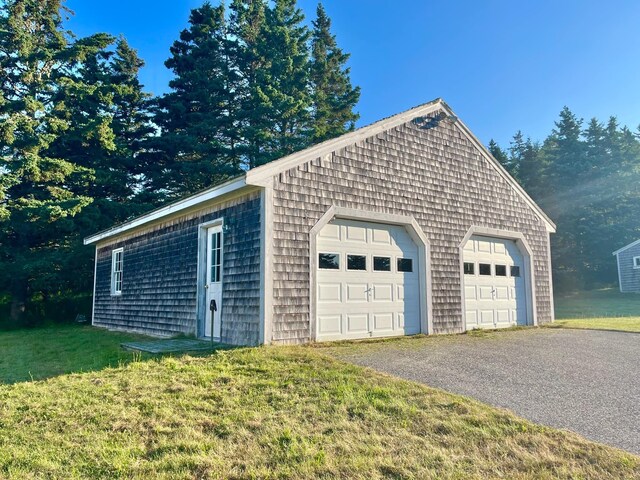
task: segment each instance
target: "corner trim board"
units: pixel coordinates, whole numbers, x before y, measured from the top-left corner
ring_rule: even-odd
[[[273,336],[272,332],[273,318],[273,207],[273,187],[271,181],[261,192],[261,240],[260,247],[261,251],[260,314],[260,344],[268,344],[272,343]]]

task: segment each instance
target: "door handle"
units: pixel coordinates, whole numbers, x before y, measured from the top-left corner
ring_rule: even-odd
[[[212,312],[216,312],[217,310],[217,305],[215,299],[212,299],[210,303],[210,309]]]

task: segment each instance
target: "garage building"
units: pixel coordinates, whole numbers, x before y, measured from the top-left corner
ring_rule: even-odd
[[[242,176],[84,239],[96,247],[93,325],[160,336],[191,334],[232,344],[297,343],[405,335],[463,332],[470,329],[542,324],[553,320],[553,309],[549,235],[556,230],[554,224],[492,156],[444,102],[439,99],[249,171]]]

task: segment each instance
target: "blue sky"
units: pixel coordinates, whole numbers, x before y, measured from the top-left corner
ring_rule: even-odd
[[[330,16],[341,47],[351,54],[352,81],[362,88],[359,125],[364,125],[441,96],[485,144],[493,137],[505,148],[518,128],[535,139],[542,139],[548,134],[562,107],[567,104],[579,117],[605,119],[612,115],[635,130],[640,123],[640,3],[636,0],[607,2],[588,0],[523,1],[325,0],[324,5]],[[187,24],[189,10],[200,5],[202,0],[68,0],[66,5],[77,13],[68,26],[79,36],[101,31],[124,35],[147,63],[141,77],[148,90],[156,94],[166,91],[170,73],[163,64],[169,54],[169,46]],[[314,17],[317,0],[298,0],[309,21]]]

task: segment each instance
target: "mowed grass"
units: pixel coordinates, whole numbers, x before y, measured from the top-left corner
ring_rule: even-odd
[[[603,289],[559,296],[555,298],[556,320],[550,327],[610,330],[633,332],[640,332],[640,294],[622,293],[615,289]]]
[[[317,349],[302,347],[266,347],[219,351],[206,357],[185,356],[133,361],[116,368],[0,386],[0,478],[266,478],[337,478],[362,479],[395,478],[481,479],[490,478],[584,478],[640,478],[640,457],[588,441],[574,434],[532,424],[509,413],[463,397],[394,378],[330,358]]]
[[[577,319],[557,320],[550,326],[558,328],[571,328],[584,329],[607,330],[640,333],[640,317],[616,317],[614,318],[597,318]]]
[[[591,318],[628,317],[640,317],[640,294],[626,293],[621,293],[616,289],[602,289],[568,294],[558,295],[554,298],[556,319]]]
[[[124,333],[110,332],[88,326],[69,325],[4,332],[0,332],[0,384],[41,379],[66,373],[96,370],[129,362],[135,359],[146,358],[120,349],[120,343],[128,341],[148,338],[143,336]]]

